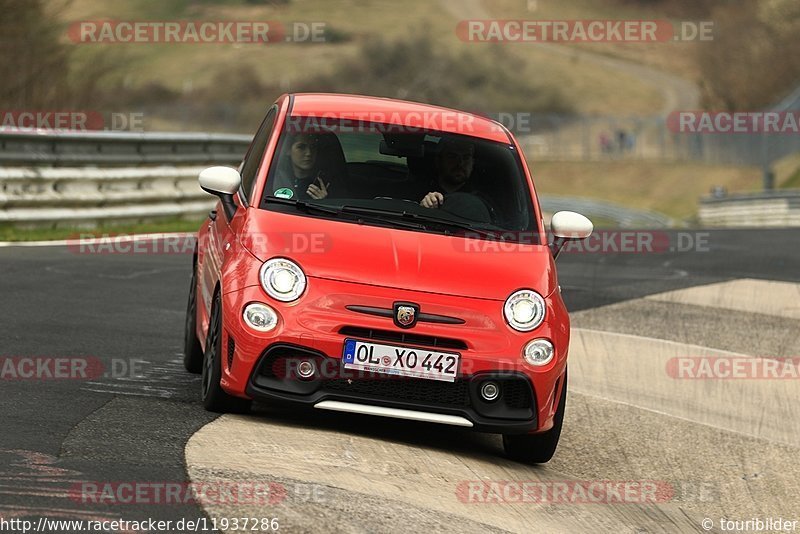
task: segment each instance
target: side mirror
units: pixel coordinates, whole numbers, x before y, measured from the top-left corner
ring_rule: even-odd
[[[551,251],[556,258],[567,239],[584,239],[590,236],[593,231],[593,224],[588,218],[578,213],[569,211],[560,211],[553,215],[551,221],[551,231],[554,237],[554,241],[550,245]]]
[[[239,189],[241,185],[241,176],[237,170],[229,167],[219,166],[215,166],[204,169],[199,175],[199,183],[201,188],[205,191],[219,197],[222,203],[226,218],[230,221],[233,217],[237,209],[237,207],[233,200],[233,196]]]

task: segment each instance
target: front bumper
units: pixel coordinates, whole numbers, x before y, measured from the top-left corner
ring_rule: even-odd
[[[245,392],[252,398],[287,401],[311,407],[327,401],[335,401],[460,417],[470,422],[475,430],[500,433],[527,433],[537,428],[537,415],[535,399],[530,381],[524,374],[516,372],[483,372],[461,377],[452,382],[371,374],[342,368],[339,358],[330,358],[323,353],[299,346],[281,343],[276,343],[263,352],[251,376]],[[500,385],[501,393],[499,398],[491,402],[484,401],[479,394],[480,385],[488,379]],[[295,371],[300,360],[311,360],[318,371],[312,379],[298,378]]]
[[[551,428],[566,364],[569,324],[560,296],[547,299],[548,318],[536,331],[525,334],[512,331],[502,320],[502,302],[427,294],[410,291],[311,278],[306,294],[298,301],[285,305],[271,301],[260,287],[252,286],[223,294],[223,364],[221,385],[228,394],[257,399],[286,401],[312,408],[324,402],[342,402],[458,417],[469,421],[475,430],[505,434],[542,432]],[[461,353],[459,376],[454,383],[416,378],[347,376],[358,371],[340,368],[344,341],[348,337],[375,342],[375,338],[360,334],[365,332],[412,336],[401,341],[384,338],[380,342]],[[348,303],[390,308],[393,301],[417,302],[425,312],[465,318],[465,324],[419,324],[411,330],[401,331],[393,326],[391,319],[355,313],[345,308]],[[249,302],[268,302],[280,315],[278,327],[267,333],[253,332],[241,318],[243,309]],[[306,380],[281,375],[274,370],[276,358],[300,356],[315,359],[319,369],[326,368],[321,378]],[[556,348],[556,357],[546,366],[533,367],[522,362],[520,352],[525,343],[536,336],[550,338]],[[478,388],[487,379],[498,381],[502,387],[501,398],[489,403],[482,400]],[[428,344],[432,339],[436,343],[461,343],[462,347]],[[284,363],[276,368],[288,368]]]

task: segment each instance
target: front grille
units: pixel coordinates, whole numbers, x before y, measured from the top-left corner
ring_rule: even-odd
[[[421,402],[440,406],[463,407],[468,407],[470,403],[468,385],[463,381],[448,382],[416,379],[390,378],[383,379],[362,379],[349,381],[342,379],[332,380],[325,383],[324,387],[326,391],[366,396],[377,399],[401,401]]]
[[[467,346],[465,342],[461,340],[413,333],[374,329],[351,326],[344,326],[338,332],[343,335],[361,338],[405,344],[409,344],[440,348],[444,348],[462,350],[466,350]]]

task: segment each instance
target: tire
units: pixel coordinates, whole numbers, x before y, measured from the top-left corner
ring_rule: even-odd
[[[230,395],[223,390],[220,384],[221,375],[222,335],[222,324],[221,301],[218,292],[213,299],[208,334],[206,340],[206,348],[203,358],[201,388],[202,401],[206,410],[218,413],[245,413],[249,411],[252,401]]]
[[[184,354],[183,363],[186,370],[191,373],[198,374],[202,373],[203,357],[203,351],[199,340],[196,333],[196,266],[193,266],[188,298],[185,322],[184,347]]]
[[[503,435],[503,443],[505,452],[508,457],[519,462],[530,464],[540,464],[548,462],[554,456],[560,437],[565,409],[567,393],[567,372],[565,371],[563,384],[558,407],[554,416],[554,423],[552,428],[545,432],[537,434],[509,435]]]

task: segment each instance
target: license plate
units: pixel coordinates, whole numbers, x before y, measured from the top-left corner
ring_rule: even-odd
[[[450,382],[454,381],[457,375],[460,357],[459,353],[448,353],[416,348],[403,347],[367,342],[351,339],[346,339],[344,345],[343,364],[346,369],[353,369],[386,374],[413,377]]]

